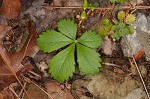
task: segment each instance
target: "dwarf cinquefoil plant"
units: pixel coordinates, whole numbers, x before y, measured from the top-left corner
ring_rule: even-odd
[[[126,35],[131,34],[134,32],[134,28],[130,25],[133,24],[135,22],[136,18],[134,14],[130,14],[123,11],[119,11],[117,16],[117,20],[113,20],[112,19],[113,23],[108,19],[107,18],[102,20],[100,26],[98,30],[98,32],[101,36],[102,37],[108,36],[110,33],[111,32],[112,32],[111,35],[112,38],[115,39],[119,40],[120,38]]]
[[[100,35],[93,31],[89,30],[87,31],[79,38],[76,37],[77,30],[77,26],[75,22],[69,19],[63,19],[58,22],[58,28],[59,32],[56,31],[52,29],[42,33],[37,40],[37,44],[40,48],[42,51],[50,53],[63,47],[67,47],[61,51],[51,59],[50,59],[48,64],[49,68],[49,72],[53,78],[59,81],[63,81],[62,82],[69,79],[69,77],[72,77],[74,72],[75,72],[75,67],[78,63],[79,68],[81,72],[88,75],[88,74],[92,75],[99,72],[99,67],[101,66],[100,62],[101,62],[100,54],[96,52],[96,48],[101,45],[102,41]],[[77,57],[77,62],[76,64],[75,57],[76,55]]]

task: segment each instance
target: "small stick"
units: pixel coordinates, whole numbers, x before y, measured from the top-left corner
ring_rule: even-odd
[[[68,7],[70,6],[65,7],[57,6],[52,6],[53,9],[83,9],[83,7],[81,6],[74,6]],[[138,9],[150,9],[150,6],[135,6],[137,10]],[[112,7],[103,7],[105,8],[101,7],[96,7],[95,9],[105,10],[108,9],[110,10],[114,8]],[[128,6],[123,6],[122,9],[136,9],[134,7]],[[86,9],[91,9],[89,7]]]
[[[10,84],[9,88],[16,97],[20,99],[19,97],[14,90]]]
[[[20,97],[23,91],[23,90],[22,88],[19,94],[19,98]],[[25,82],[24,87],[26,86],[27,82]]]
[[[111,63],[104,63],[104,62],[101,64],[105,65],[112,66],[120,68],[121,66]]]
[[[30,73],[40,78],[42,77],[36,73],[32,71],[29,71],[29,73]]]

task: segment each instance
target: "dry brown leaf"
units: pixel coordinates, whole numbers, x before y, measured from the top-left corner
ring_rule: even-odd
[[[10,65],[12,69],[17,75],[17,76],[22,75],[28,71],[33,67],[29,64],[23,66],[21,63],[25,56],[33,56],[37,53],[38,49],[38,48],[35,44],[35,43],[37,36],[37,35],[34,28],[33,24],[30,22],[29,21],[28,26],[29,37],[28,39],[20,52],[12,54],[8,53],[5,48],[4,48],[2,43],[0,43],[0,68],[1,66],[0,73],[0,80],[1,78],[0,86],[0,90],[8,86],[8,85],[16,80],[9,67]],[[0,42],[3,42],[4,37],[10,32],[11,28],[12,27],[5,26],[1,26],[0,24]]]
[[[19,0],[3,0],[3,1],[1,9],[0,14],[5,16],[6,18],[11,19],[17,17],[19,14],[21,6],[21,1]]]
[[[124,72],[124,71],[119,68],[116,68],[115,66],[114,71],[115,72],[119,74],[122,75],[126,74]]]
[[[74,98],[68,90],[67,91],[63,90],[63,89],[60,85],[59,83],[55,82],[47,82],[46,85],[47,91],[49,94],[50,95],[54,98],[52,99],[74,99]]]
[[[143,57],[144,53],[145,53],[143,47],[141,50],[134,55],[135,60],[138,60]]]

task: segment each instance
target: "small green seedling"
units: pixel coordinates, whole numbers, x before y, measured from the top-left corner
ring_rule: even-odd
[[[83,3],[83,10],[81,14],[81,20],[85,20],[87,16],[86,13],[86,9],[89,8],[93,11],[94,11],[95,7],[98,7],[100,5],[98,3],[94,3],[93,5],[86,0],[84,0]]]
[[[79,70],[83,73],[89,75],[93,75],[99,72],[99,67],[101,67],[100,61],[101,62],[100,54],[96,52],[96,48],[102,44],[102,40],[99,34],[91,30],[86,31],[83,35],[79,38],[76,37],[77,29],[77,24],[73,21],[69,19],[63,19],[58,22],[58,32],[52,29],[42,33],[37,40],[37,44],[42,51],[50,53],[63,47],[64,49],[61,51],[51,59],[49,60],[48,64],[49,68],[49,72],[53,78],[59,81],[63,81],[62,82],[69,79],[69,77],[72,77],[74,72],[75,72],[75,67],[78,63]],[[77,60],[75,61],[75,56],[77,56]]]
[[[114,23],[111,22],[107,19],[103,19],[98,30],[98,33],[103,37],[107,36],[107,34],[108,36],[110,31],[112,32],[113,30],[113,33],[111,35],[112,38],[115,39],[119,40],[122,36],[124,36],[128,34],[132,34],[134,31],[133,27],[129,25],[135,22],[135,18],[136,19],[134,14],[127,14],[123,11],[120,11],[117,16],[117,20],[114,21],[113,19],[113,21]]]
[[[113,25],[109,20],[110,19],[105,18],[107,19],[102,19],[100,26],[98,30],[98,34],[99,33],[101,37],[105,37],[105,36],[109,35],[109,31],[110,31]]]
[[[118,19],[118,21],[119,19],[118,24],[113,25],[111,29],[112,30],[114,31],[114,34],[111,35],[111,37],[118,40],[123,36],[128,35],[126,34],[131,34],[135,31],[134,30],[132,26],[129,25],[133,23],[134,23],[136,18],[134,14],[127,14],[123,11],[120,11],[117,16]]]

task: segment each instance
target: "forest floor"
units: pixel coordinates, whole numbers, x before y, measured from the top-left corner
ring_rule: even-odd
[[[78,71],[75,72],[72,78],[67,81],[63,83],[54,80],[48,72],[48,60],[50,59],[59,52],[59,50],[51,53],[45,53],[39,50],[36,44],[36,40],[40,34],[48,29],[57,29],[57,23],[60,19],[64,19],[68,18],[74,20],[77,24],[78,28],[78,32],[81,34],[89,29],[97,31],[100,21],[105,17],[110,17],[111,13],[115,13],[119,10],[119,8],[114,12],[113,5],[106,0],[88,0],[92,3],[96,2],[100,4],[99,7],[108,7],[113,9],[96,9],[93,11],[87,9],[87,19],[83,21],[80,20],[80,16],[82,11],[83,1],[81,0],[16,0],[12,1],[8,0],[0,0],[0,5],[1,7],[0,14],[0,64],[2,69],[0,71],[0,99],[66,99],[147,99],[150,92],[150,68],[149,51],[150,45],[149,41],[150,35],[150,9],[136,9],[133,13],[137,16],[137,20],[141,18],[138,18],[143,15],[147,20],[147,31],[145,31],[139,26],[140,30],[136,31],[146,35],[146,43],[142,43],[143,47],[135,53],[133,53],[135,57],[129,57],[124,51],[124,42],[122,37],[119,41],[115,41],[109,37],[104,39],[103,45],[96,50],[101,54],[102,62],[102,68],[100,68],[100,72],[94,76],[87,76]],[[135,5],[150,6],[150,0],[139,1],[141,3]],[[125,9],[125,11],[130,11],[130,9]],[[144,42],[143,38],[139,40]],[[138,66],[139,71],[138,71],[136,66]],[[127,3],[126,5],[131,6]],[[138,22],[134,24],[139,24]]]

